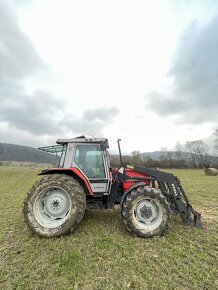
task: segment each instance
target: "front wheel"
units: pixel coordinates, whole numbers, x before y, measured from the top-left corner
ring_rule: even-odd
[[[42,237],[55,237],[64,235],[73,232],[82,219],[84,215],[86,207],[86,199],[84,191],[78,182],[72,177],[62,174],[53,174],[44,177],[35,183],[27,194],[24,203],[24,215],[26,223],[32,232]]]
[[[146,238],[157,236],[163,234],[167,227],[170,215],[170,206],[165,197],[161,192],[155,189],[151,188],[147,186],[141,186],[135,189],[134,189],[127,194],[124,199],[121,206],[121,212],[124,223],[127,229],[134,235],[139,237]]]

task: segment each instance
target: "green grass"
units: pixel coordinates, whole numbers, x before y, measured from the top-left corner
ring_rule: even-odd
[[[51,168],[52,166],[52,164],[48,163],[29,162],[25,161],[21,162],[23,161],[0,161],[0,166],[4,166],[11,167],[11,169],[16,169],[13,167],[24,167],[33,169],[36,168],[41,168],[39,169],[46,168]]]
[[[22,205],[25,193],[37,179],[37,170],[22,168],[11,169],[6,167],[0,167],[0,218],[1,222],[0,237],[0,289],[148,289],[209,289],[218,289],[218,277],[217,273],[218,263],[218,228],[217,224],[218,194],[218,177],[205,176],[203,170],[173,170],[172,172],[180,177],[187,193],[195,208],[202,213],[204,229],[198,229],[183,225],[178,215],[173,218],[166,233],[162,238],[145,239],[135,238],[127,232],[121,219],[118,208],[106,211],[96,210],[88,210],[84,219],[73,235],[54,239],[43,239],[32,235],[23,220]]]

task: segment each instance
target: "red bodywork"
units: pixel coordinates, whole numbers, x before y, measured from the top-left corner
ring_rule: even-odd
[[[126,175],[130,177],[148,177],[151,175],[141,173],[129,168],[126,168],[125,171]],[[124,181],[123,184],[124,191],[126,190],[130,187],[135,183],[135,181],[130,179],[131,180]],[[148,180],[144,180],[145,184],[149,186],[150,185],[150,181]]]
[[[89,194],[93,196],[94,194],[86,177],[77,167],[72,167],[74,168],[53,168],[46,170],[47,171],[41,174],[49,174],[58,173],[61,171],[62,173],[66,172],[67,173],[72,172],[81,179],[84,183],[89,193]],[[128,180],[123,181],[122,186],[123,184],[123,190],[125,191],[135,183],[138,182],[137,177],[148,177],[151,175],[141,173],[134,170],[130,168],[125,168],[125,175],[130,177],[130,179]],[[144,183],[149,186],[150,185],[150,181],[148,180],[143,180]],[[118,169],[114,168],[113,168],[112,172],[114,172]],[[134,181],[134,177],[136,178]]]
[[[93,192],[89,184],[89,183],[86,178],[83,174],[78,168],[74,167],[75,168],[71,168],[72,171],[83,180],[91,196],[92,194],[93,196]]]

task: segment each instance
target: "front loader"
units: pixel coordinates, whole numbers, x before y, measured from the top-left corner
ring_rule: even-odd
[[[42,178],[36,182],[28,192],[24,201],[24,214],[26,222],[32,232],[42,237],[57,237],[73,232],[83,218],[86,209],[104,209],[113,208],[116,204],[120,204],[121,216],[126,227],[133,235],[144,238],[152,237],[162,235],[165,231],[169,222],[171,214],[175,211],[179,213],[184,224],[192,224],[197,227],[201,227],[201,215],[193,209],[183,188],[178,178],[172,174],[144,167],[125,165],[122,161],[119,139],[118,143],[121,165],[117,168],[111,168],[108,150],[108,140],[104,138],[86,138],[85,135],[71,139],[57,139],[57,145],[38,148],[44,151],[58,154],[59,166],[55,168],[43,170],[40,174]]]

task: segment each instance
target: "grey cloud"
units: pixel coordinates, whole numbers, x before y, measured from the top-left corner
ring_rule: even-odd
[[[0,121],[6,122],[12,127],[25,131],[31,132],[38,135],[47,134],[51,134],[55,132],[60,132],[62,131],[60,126],[57,126],[58,118],[57,118],[59,113],[61,114],[63,110],[62,103],[51,95],[46,92],[41,91],[37,91],[30,95],[20,95],[19,98],[12,96],[8,99],[5,100],[0,108]]]
[[[150,92],[146,97],[150,100],[152,108],[156,111],[161,115],[164,116],[172,114],[172,113],[175,114],[183,110],[187,109],[187,105],[185,102],[178,100],[171,99],[169,98],[164,94],[156,92]]]
[[[11,95],[10,99],[4,98],[0,110],[0,121],[5,122],[14,128],[34,134],[39,136],[44,135],[65,134],[63,133],[74,134],[80,133],[102,134],[102,129],[108,125],[110,121],[113,121],[113,118],[116,117],[119,111],[116,107],[108,108],[102,108],[94,110],[88,110],[80,117],[66,114],[66,108],[61,101],[44,91],[36,91],[30,95],[20,95],[19,97]]]
[[[85,111],[83,115],[84,119],[88,121],[97,121],[97,120],[101,121],[105,123],[110,121],[117,115],[119,111],[117,107],[111,107],[110,109],[106,108],[103,108],[91,110]]]
[[[47,68],[34,48],[26,35],[20,30],[16,16],[9,6],[8,1],[0,0],[0,123],[6,124],[7,130],[0,126],[0,140],[6,139],[11,140],[10,135],[16,144],[16,137],[19,143],[20,135],[26,140],[30,140],[31,136],[34,140],[45,135],[47,139],[50,136],[59,136],[67,134],[88,133],[96,135],[102,134],[103,129],[118,113],[117,107],[88,110],[80,117],[66,114],[66,104],[47,92],[41,90],[37,90],[30,94],[26,92],[23,82],[28,78],[34,78],[35,73],[47,70]]]
[[[119,111],[117,107],[105,108],[106,107],[90,110],[86,110],[81,117],[77,117],[69,115],[62,119],[61,125],[66,127],[67,128],[71,128],[72,131],[77,134],[90,134],[95,136],[103,136],[103,128],[104,128],[109,125],[110,122],[113,122],[113,120],[119,113]]]
[[[172,63],[172,66],[169,72],[169,76],[173,78],[173,87],[168,95],[153,91],[152,96],[147,94],[146,99],[149,107],[161,115],[170,115],[179,114],[179,122],[192,123],[202,123],[208,121],[218,121],[218,63],[217,59],[218,43],[218,16],[215,16],[204,28],[199,28],[196,22],[191,25],[184,34],[180,41]]]
[[[34,133],[46,133],[51,130],[55,107],[59,107],[60,105],[54,98],[47,93],[38,91],[31,95],[26,93],[23,83],[24,80],[33,76],[35,72],[44,70],[46,66],[37,53],[26,35],[20,30],[16,16],[10,8],[7,1],[0,0],[0,102],[0,121],[7,123],[11,127],[26,131],[31,131]]]
[[[20,30],[17,20],[16,16],[11,10],[8,5],[8,1],[0,0],[0,74],[2,79],[10,80],[14,80],[16,81],[24,78],[45,67],[45,65],[38,54],[35,50],[27,36]]]
[[[37,135],[33,135],[28,132],[19,130],[20,129],[13,128],[6,126],[1,127],[1,123],[0,125],[0,143],[7,143],[30,146],[35,147],[45,146],[49,144],[54,144],[57,138],[47,136],[43,138],[39,138],[39,136]]]

